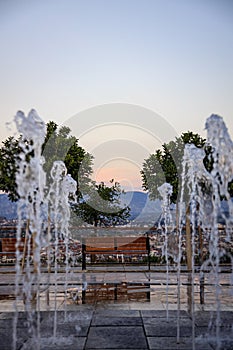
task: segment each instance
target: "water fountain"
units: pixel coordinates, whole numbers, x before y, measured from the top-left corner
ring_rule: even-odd
[[[193,349],[195,349],[195,302],[194,298],[195,276],[195,258],[202,248],[197,246],[197,242],[201,243],[203,234],[208,226],[209,257],[203,262],[201,258],[202,265],[200,271],[200,287],[201,303],[204,303],[204,282],[205,276],[204,271],[208,271],[208,275],[213,276],[215,292],[216,315],[215,320],[212,312],[209,324],[210,329],[214,323],[215,334],[212,339],[216,345],[216,349],[221,349],[221,343],[220,329],[221,321],[220,314],[221,308],[220,297],[221,289],[219,279],[219,275],[221,271],[220,264],[221,257],[226,253],[225,249],[220,247],[218,223],[218,216],[221,211],[221,198],[226,198],[229,209],[229,215],[226,219],[226,240],[230,241],[230,228],[233,219],[232,202],[228,190],[228,185],[233,178],[233,145],[222,118],[216,115],[213,115],[208,118],[206,123],[207,135],[207,145],[210,151],[208,156],[211,167],[209,173],[205,167],[203,161],[207,157],[203,149],[200,149],[191,144],[185,145],[183,160],[183,167],[179,208],[179,249],[178,272],[178,302],[177,325],[177,340],[179,343],[180,335],[180,271],[182,228],[182,220],[185,215],[191,230],[190,242],[186,234],[187,267],[189,271],[188,278],[188,308],[192,318],[192,331]],[[188,249],[190,249],[190,260],[188,256]]]
[[[25,310],[27,314],[29,333],[38,340],[35,344],[35,348],[39,348],[40,328],[39,330],[40,320],[40,316],[38,311],[36,326],[34,324],[35,310],[40,310],[40,302],[39,293],[35,293],[40,287],[40,253],[41,241],[44,229],[44,207],[46,207],[46,202],[44,196],[44,191],[46,180],[45,174],[43,170],[43,158],[41,158],[41,149],[46,132],[45,125],[33,109],[26,118],[21,111],[16,114],[15,120],[18,130],[22,134],[19,145],[22,150],[20,155],[19,170],[16,176],[17,189],[19,194],[18,209],[18,222],[17,233],[16,256],[16,292],[15,312],[13,336],[13,348],[16,349],[16,330],[18,318],[18,304],[22,294],[25,301]],[[27,261],[26,272],[23,276],[22,289],[19,288],[19,281],[21,273],[20,262],[22,257],[19,248],[21,240],[21,232],[23,219],[27,219],[27,227],[25,241],[27,245]],[[33,272],[30,265],[30,255],[33,255]],[[35,156],[30,157],[31,153]]]
[[[180,209],[179,216],[179,251],[180,253],[178,265],[178,298],[180,298],[180,265],[181,253],[182,225],[183,218],[186,217],[186,249],[187,261],[188,275],[187,298],[188,310],[192,317],[192,331],[193,349],[195,349],[195,311],[194,292],[195,274],[196,238],[200,233],[202,221],[206,224],[206,220],[200,214],[204,214],[203,201],[203,193],[200,185],[209,182],[210,176],[204,166],[203,161],[205,154],[204,150],[199,148],[192,144],[186,144],[184,149],[181,196],[179,205]],[[180,303],[178,299],[178,309],[177,332],[177,340],[179,343],[180,329]]]
[[[13,332],[13,349],[16,349],[19,306],[22,298],[24,299],[29,335],[33,340],[34,348],[39,350],[41,346],[40,337],[40,307],[41,265],[40,253],[42,247],[48,248],[48,272],[50,271],[50,252],[51,240],[54,244],[55,254],[54,264],[55,298],[53,325],[53,342],[57,334],[57,288],[58,272],[57,259],[59,238],[63,239],[65,243],[65,266],[66,274],[64,286],[65,302],[67,298],[67,293],[69,266],[69,238],[70,196],[75,197],[76,183],[67,173],[66,167],[62,161],[54,162],[51,172],[51,184],[47,189],[46,175],[43,169],[44,158],[40,154],[46,131],[45,125],[33,109],[26,118],[22,112],[18,112],[15,119],[18,130],[22,135],[19,145],[22,149],[17,177],[18,193],[20,198],[18,204],[17,254],[16,271],[15,312]],[[192,318],[192,348],[195,349],[196,340],[195,329],[195,300],[194,296],[195,282],[195,258],[197,254],[197,239],[208,227],[209,257],[202,264],[200,271],[200,287],[204,295],[204,285],[205,271],[211,274],[214,280],[216,303],[216,317],[210,318],[210,327],[214,323],[215,333],[214,340],[217,349],[221,349],[221,335],[220,331],[221,319],[221,308],[220,297],[221,289],[219,284],[220,262],[221,257],[226,253],[219,245],[218,215],[221,208],[221,198],[225,198],[228,208],[228,215],[223,214],[226,222],[226,241],[231,239],[233,218],[233,205],[228,190],[228,184],[233,178],[233,145],[222,118],[213,115],[206,121],[207,137],[207,145],[212,146],[208,161],[212,164],[211,171],[207,171],[203,164],[203,160],[206,156],[204,150],[197,148],[193,145],[186,145],[184,152],[182,177],[179,203],[178,240],[178,255],[172,256],[177,264],[177,342],[180,342],[181,279],[182,242],[183,236],[183,217],[188,213],[191,230],[190,245],[191,249],[188,270],[188,301],[189,311]],[[169,270],[169,254],[168,246],[169,228],[172,224],[170,209],[170,197],[172,193],[172,186],[166,183],[158,189],[163,200],[162,204],[163,216],[165,220],[164,231],[164,248],[163,253],[166,263],[166,317],[169,318],[168,308]],[[25,250],[22,254],[19,249],[23,224],[27,220],[25,243]],[[22,274],[22,261],[26,260],[25,273]],[[33,268],[30,263],[31,255],[33,256]],[[51,224],[55,228],[51,234]],[[64,316],[66,320],[66,303]],[[50,281],[48,273],[48,287]]]
[[[74,201],[77,184],[67,172],[65,165],[62,161],[55,161],[51,170],[51,175],[52,181],[47,196],[46,193],[46,175],[43,169],[43,164],[44,160],[41,154],[42,145],[46,134],[46,128],[44,123],[33,109],[27,117],[21,112],[17,113],[15,119],[16,124],[21,136],[19,145],[22,150],[20,155],[19,168],[16,178],[17,188],[19,196],[18,207],[18,220],[16,254],[17,258],[16,265],[16,291],[15,312],[13,332],[13,349],[16,349],[17,335],[18,312],[20,301],[24,299],[29,335],[33,338],[34,349],[40,349],[40,302],[41,280],[41,258],[40,254],[43,247],[47,247],[48,255],[48,289],[50,282],[50,250],[51,242],[54,241],[55,255],[55,264],[54,268],[55,280],[54,332],[54,339],[56,336],[57,312],[57,267],[58,240],[62,238],[65,244],[65,257],[66,273],[64,289],[66,303],[67,291],[67,280],[69,269],[69,229],[70,207],[69,208],[70,195]],[[20,251],[22,229],[24,220],[27,220],[27,226],[25,240],[25,247],[23,255]],[[51,223],[54,227],[54,237],[51,236]],[[26,265],[25,273],[21,273],[24,267],[25,259]],[[33,269],[30,264],[31,256],[33,261]]]
[[[57,291],[58,257],[58,253],[57,255],[59,249],[58,244],[60,239],[64,240],[65,246],[65,264],[66,268],[64,289],[65,295],[65,319],[66,317],[66,311],[67,289],[67,281],[69,270],[69,228],[70,210],[69,199],[71,195],[73,201],[75,201],[77,186],[76,181],[69,175],[67,175],[67,170],[65,165],[63,161],[54,161],[51,171],[51,175],[52,181],[48,195],[48,202],[49,210],[48,212],[49,222],[54,224],[54,240],[55,258],[54,262],[55,290],[54,320],[54,331],[53,336],[56,337],[57,313]]]
[[[163,233],[164,237],[163,254],[165,258],[166,264],[166,315],[167,321],[169,317],[168,300],[169,278],[169,260],[168,245],[168,241],[169,227],[170,229],[170,234],[173,230],[173,222],[170,210],[170,198],[172,194],[173,188],[169,183],[165,183],[159,187],[158,190],[162,198],[162,213],[161,220],[164,219],[164,229]],[[160,222],[159,225],[161,224]]]
[[[219,276],[221,271],[220,262],[221,257],[226,253],[225,249],[220,246],[218,223],[218,218],[219,210],[221,213],[221,199],[226,197],[229,209],[229,216],[226,220],[226,240],[230,241],[230,226],[233,222],[233,207],[228,188],[229,183],[233,180],[233,142],[232,142],[225,124],[222,118],[217,115],[212,115],[206,120],[207,142],[211,147],[211,153],[209,157],[212,164],[212,168],[210,172],[211,182],[211,201],[213,210],[210,216],[209,253],[209,258],[203,263],[202,268],[203,270],[209,266],[214,280],[215,292],[216,314],[215,320],[211,317],[209,325],[210,329],[213,323],[216,330],[215,342],[218,350],[221,346],[220,328],[221,322],[221,305],[220,298],[221,290]],[[231,263],[233,268],[232,258],[231,255]]]

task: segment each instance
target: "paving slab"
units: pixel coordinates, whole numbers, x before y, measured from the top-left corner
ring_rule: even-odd
[[[132,326],[116,326],[114,327],[110,326],[104,327],[91,327],[88,336],[85,349],[102,349],[102,350],[110,348],[113,349],[138,349],[142,350],[144,349],[148,349],[147,345],[147,341],[142,327],[138,326],[130,327]]]
[[[170,311],[168,321],[166,320],[166,310],[137,310],[115,309],[110,305],[106,304],[103,309],[81,305],[83,306],[77,307],[75,311],[57,311],[57,325],[56,338],[53,337],[54,312],[40,312],[40,328],[41,332],[40,347],[41,350],[91,350],[99,349],[106,350],[129,349],[133,350],[156,349],[163,350],[175,349],[188,350],[192,349],[192,322],[191,318],[187,312],[181,310],[180,325],[181,336],[179,345],[176,340],[177,330],[177,312]],[[216,327],[208,328],[211,312],[199,312],[195,314],[195,350],[213,350],[217,349]],[[222,322],[218,339],[220,343],[219,350],[228,350],[233,349],[233,313],[224,311],[220,314]],[[35,348],[35,342],[28,331],[26,313],[18,312],[17,335],[17,350],[31,350]],[[0,314],[0,350],[10,350],[12,347],[12,328],[14,313],[4,312]],[[33,316],[34,324],[37,317],[37,312]]]
[[[109,301],[109,303],[96,303],[94,306],[96,310],[106,310],[110,308],[112,309],[119,310],[130,310],[131,308],[129,303],[125,302],[126,303],[121,303],[117,301],[118,302],[113,301]]]
[[[175,323],[173,319],[168,320],[160,318],[149,318],[145,319],[146,318],[143,319],[145,331],[147,336],[160,337],[176,337],[177,333],[177,323],[176,321]],[[191,337],[192,335],[192,325],[191,320],[185,319],[180,319],[180,333],[181,337]]]
[[[12,337],[12,324],[11,327],[8,327],[4,329],[2,328],[0,328],[0,349],[3,350],[8,350],[12,349],[13,340]],[[19,332],[17,337],[17,341],[16,348],[19,349],[20,349],[28,337],[27,333],[27,329],[22,329],[21,327],[22,332]]]
[[[204,327],[202,326],[207,326],[211,323],[215,323],[216,318],[217,316],[216,312],[201,311],[197,311],[195,314],[195,323],[199,326]],[[221,311],[220,314],[220,325],[225,326],[229,325],[233,326],[233,312],[223,311]]]
[[[58,311],[56,316],[58,325],[59,324],[70,323],[80,324],[89,326],[93,316],[93,310],[82,310],[77,309],[76,311],[68,311],[66,312],[62,311]],[[55,316],[53,311],[49,311],[51,312],[42,312],[42,318],[43,322],[41,323],[44,325],[48,325],[54,322],[54,316]]]
[[[233,330],[232,326],[228,326],[226,327],[221,327],[220,326],[218,336],[216,332],[216,328],[210,329],[207,328],[209,327],[196,327],[195,332],[195,336],[204,339],[212,339],[215,344],[217,338],[224,342],[229,342],[230,339],[233,342]],[[232,344],[232,350],[233,348],[233,343]]]
[[[152,317],[165,318],[167,314],[166,310],[160,310],[152,309],[150,310],[141,310],[141,313],[142,317]],[[168,312],[169,318],[177,318],[177,311],[173,310],[169,310]],[[183,310],[180,310],[180,318],[190,318],[189,313]]]
[[[87,336],[89,328],[89,326],[85,325],[75,324],[69,323],[66,323],[62,324],[57,324],[56,329],[56,337],[60,338],[69,337],[69,335],[76,337],[78,336],[83,337]],[[40,330],[43,337],[50,338],[48,337],[53,337],[54,332],[54,328],[52,323],[50,326],[41,324]]]
[[[232,338],[227,338],[229,339],[221,339],[220,343],[217,347],[217,341],[215,340],[210,340],[209,342],[213,349],[228,350],[232,350],[233,348],[233,342]]]
[[[56,336],[60,338],[67,337],[70,335],[75,337],[80,336],[78,337],[83,337],[87,336],[90,324],[92,319],[93,311],[87,311],[85,312],[81,310],[76,312],[57,312],[56,319],[57,317],[57,323]],[[54,330],[54,312],[44,312],[43,315],[43,319],[41,323],[40,330],[41,328],[41,334],[43,334],[43,337],[52,337]]]
[[[108,317],[108,318],[100,316],[94,316],[92,320],[91,326],[138,326],[142,325],[142,321],[141,317]]]
[[[0,320],[2,319],[4,320],[8,319],[13,320],[13,319],[15,316],[15,312],[2,312],[0,315]],[[26,312],[18,312],[17,315],[18,320],[26,320],[27,316],[26,317]],[[37,312],[35,312],[33,318],[37,317]],[[41,311],[40,316],[42,318],[43,313]]]
[[[178,344],[177,341],[176,337],[148,337],[149,349],[152,350],[171,350],[175,349],[180,350],[191,350],[192,348],[192,339],[185,337],[180,338],[180,340]],[[209,343],[205,342],[199,343],[195,342],[195,350],[213,350]]]
[[[40,349],[43,350],[84,350],[85,346],[86,338],[68,336],[70,337],[56,337],[56,339],[52,338],[41,338],[40,341]],[[30,350],[35,349],[35,344],[33,340],[34,339],[29,339],[28,341],[24,343],[22,348],[19,349],[21,350]]]
[[[140,312],[139,310],[135,310],[115,309],[99,309],[95,311],[95,315],[98,315],[104,317],[140,317]]]

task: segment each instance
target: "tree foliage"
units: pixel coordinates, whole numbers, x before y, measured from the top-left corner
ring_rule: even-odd
[[[47,174],[48,184],[50,181],[50,172],[54,161],[58,160],[62,160],[65,164],[68,172],[77,183],[77,194],[79,198],[82,196],[81,192],[85,191],[86,187],[90,185],[90,176],[92,172],[92,167],[93,157],[80,146],[78,144],[78,139],[74,136],[70,135],[70,128],[63,126],[59,129],[56,123],[50,121],[47,125],[47,134],[45,138],[45,141],[42,147],[42,154],[45,159],[44,169]]]
[[[112,180],[110,181],[111,187],[106,185],[102,182],[98,184],[93,182],[86,197],[87,198],[75,206],[75,210],[79,217],[80,217],[86,222],[96,227],[99,226],[113,226],[126,223],[129,216],[130,211],[129,207],[122,208],[120,205],[120,198],[122,191],[119,183]]]
[[[51,178],[50,172],[54,161],[61,160],[65,163],[68,172],[77,183],[77,204],[74,209],[76,214],[85,222],[95,225],[103,224],[108,225],[114,225],[126,222],[129,215],[129,207],[121,209],[119,202],[121,191],[119,183],[111,181],[112,185],[108,187],[102,182],[98,184],[91,180],[93,157],[78,144],[78,139],[74,136],[70,135],[70,129],[63,125],[60,129],[55,122],[51,121],[47,124],[47,133],[42,148],[42,154],[44,158],[44,167],[47,177],[47,187],[50,188]],[[20,154],[24,150],[19,146],[24,142],[27,146],[32,140],[24,140],[20,137],[17,139],[13,137],[9,137],[3,144],[0,150],[0,190],[6,192],[12,201],[17,201],[18,197],[16,178],[16,174],[19,168],[20,160]],[[29,154],[28,162],[33,155]]]
[[[141,172],[143,185],[143,188],[148,191],[151,199],[155,199],[159,197],[158,188],[160,186],[165,182],[170,183],[173,187],[173,193],[171,197],[171,202],[175,203],[177,199],[179,191],[179,187],[180,179],[182,171],[182,161],[184,150],[185,144],[189,143],[194,145],[199,148],[203,148],[205,144],[206,140],[201,137],[201,136],[190,131],[188,131],[175,139],[175,141],[171,141],[162,145],[162,149],[156,150],[155,154],[152,154],[147,158],[143,164],[143,168]]]
[[[17,193],[16,176],[16,172],[18,168],[18,163],[20,160],[19,156],[22,150],[19,146],[19,140],[13,137],[9,137],[4,141],[2,146],[0,149],[0,190],[8,193],[10,199],[13,201],[17,200],[18,196]]]
[[[68,127],[64,126],[59,129],[56,123],[50,121],[47,125],[47,132],[44,143],[42,147],[42,154],[45,160],[44,165],[44,169],[47,174],[48,187],[50,182],[50,172],[54,161],[59,160],[64,161],[68,172],[78,184],[78,196],[81,196],[80,191],[80,183],[82,183],[82,189],[90,183],[90,176],[92,172],[92,163],[93,157],[81,147],[78,144],[78,139],[74,136],[70,136],[70,130]],[[0,149],[0,189],[8,194],[11,200],[16,201],[18,197],[16,179],[16,173],[18,170],[20,162],[20,153],[23,152],[19,141],[26,143],[26,144],[32,142],[29,140],[22,140],[20,135],[18,139],[10,137],[4,141],[2,146]],[[30,154],[28,162],[33,155],[34,154]]]

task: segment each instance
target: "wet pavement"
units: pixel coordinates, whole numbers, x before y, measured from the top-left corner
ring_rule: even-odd
[[[57,312],[57,319],[56,334],[54,338],[54,312],[40,312],[40,349],[56,350],[107,349],[165,349],[182,349],[189,350],[194,348],[198,350],[229,349],[233,349],[233,332],[232,328],[233,318],[233,312],[222,312],[218,336],[216,337],[215,315],[210,312],[196,312],[194,322],[186,311],[181,311],[180,316],[180,334],[179,341],[177,341],[177,311],[170,311],[168,319],[166,317],[166,312],[161,310],[135,310],[115,309],[110,307],[98,308],[83,305],[75,311],[67,311],[66,314],[62,311]],[[17,336],[17,350],[29,350],[36,349],[36,340],[29,333],[25,313],[19,313],[18,317]],[[1,350],[10,350],[12,347],[12,325],[14,313],[0,313],[0,328]],[[213,315],[212,326],[210,321]]]
[[[188,350],[233,349],[233,311],[231,277],[231,273],[222,273],[219,278],[220,288],[220,302],[221,306],[220,319],[216,313],[216,289],[210,277],[206,275],[205,298],[205,304],[200,306],[199,295],[198,273],[195,277],[195,286],[194,290],[195,310],[193,317],[187,311],[187,274],[183,272],[181,278],[181,285],[180,314],[177,313],[177,278],[176,274],[171,273],[169,277],[169,286],[166,285],[166,274],[153,269],[149,272],[143,267],[139,268],[128,267],[117,272],[111,267],[92,271],[71,270],[67,278],[63,271],[59,271],[56,281],[53,273],[49,280],[50,286],[49,291],[45,288],[48,281],[48,275],[42,271],[41,280],[40,311],[39,323],[36,322],[37,313],[31,319],[27,319],[26,312],[21,312],[25,307],[22,300],[18,301],[17,343],[16,350],[23,350],[36,349],[36,338],[32,335],[40,329],[40,350],[107,349],[141,349],[183,349]],[[14,272],[9,269],[2,269],[0,284],[0,350],[12,350],[13,335],[14,305]],[[57,313],[54,313],[55,289],[57,290]],[[82,289],[85,283],[85,303],[84,305]],[[65,279],[67,279],[67,291],[64,290]],[[56,316],[58,321],[53,323]]]
[[[177,274],[171,271],[169,275],[168,282],[164,272],[160,271],[158,267],[152,267],[150,273],[145,266],[119,266],[117,272],[114,266],[105,266],[87,271],[82,271],[80,267],[71,268],[67,276],[64,272],[64,269],[60,269],[57,274],[51,273],[50,276],[42,269],[41,278],[41,310],[45,311],[48,310],[47,300],[48,296],[48,285],[49,287],[49,306],[53,308],[55,290],[57,290],[57,301],[58,309],[62,309],[64,305],[65,294],[69,298],[68,303],[76,302],[80,304],[83,297],[81,289],[86,288],[86,303],[91,304],[95,304],[106,299],[108,303],[117,302],[124,302],[126,307],[129,302],[132,308],[133,302],[138,303],[150,300],[150,304],[153,309],[160,310],[165,310],[169,303],[169,309],[173,310],[177,310],[177,294],[178,290],[177,279]],[[221,308],[227,311],[233,311],[233,307],[232,298],[233,294],[232,279],[232,274],[228,272],[219,274],[219,285],[220,289],[216,289],[212,275],[206,274],[205,278],[205,290],[204,288],[205,301],[205,305],[200,305],[200,286],[199,275],[197,272],[194,277],[194,289],[195,311],[208,311],[215,308],[216,293],[218,293],[221,304]],[[6,310],[13,311],[13,301],[10,297],[14,297],[15,289],[15,276],[13,267],[1,267],[0,272],[0,312]],[[188,275],[185,271],[181,273],[180,288],[180,299],[181,309],[187,310],[187,297]],[[18,309],[23,311],[24,307],[22,302]],[[20,275],[19,281],[23,280]]]

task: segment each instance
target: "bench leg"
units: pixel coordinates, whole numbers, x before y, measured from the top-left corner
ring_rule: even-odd
[[[146,295],[147,293],[147,300],[150,301],[150,291],[147,291]],[[145,285],[149,288],[150,288],[150,284]]]
[[[86,302],[85,298],[86,296],[86,292],[83,288],[82,290],[82,304],[85,304]]]
[[[84,244],[82,244],[82,270],[86,270],[86,245]]]
[[[114,284],[114,299],[116,302],[117,298],[117,284]]]

